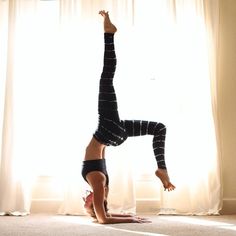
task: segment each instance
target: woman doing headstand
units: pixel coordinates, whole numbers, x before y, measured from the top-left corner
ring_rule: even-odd
[[[108,12],[101,11],[99,12],[104,18],[104,46],[105,48],[103,70],[101,76],[99,88],[99,99],[98,106],[99,122],[98,127],[86,149],[86,152],[82,168],[82,176],[90,185],[93,191],[85,201],[85,207],[90,215],[96,218],[99,223],[120,223],[124,222],[128,223],[135,222],[146,222],[146,220],[137,216],[108,214],[107,205],[107,201],[109,178],[106,168],[105,157],[105,146],[117,146],[123,143],[128,137],[144,135],[153,135],[153,149],[158,168],[155,173],[156,175],[161,181],[165,189],[171,191],[175,189],[175,186],[170,182],[166,167],[164,156],[165,142],[166,127],[161,123],[139,120],[120,120],[119,116],[116,96],[113,84],[113,80],[116,68],[116,57],[114,43],[114,35],[117,29],[111,22],[109,18]]]

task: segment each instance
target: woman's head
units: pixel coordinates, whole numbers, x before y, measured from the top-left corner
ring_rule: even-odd
[[[96,216],[93,206],[93,192],[90,192],[87,196],[83,198],[84,202],[84,207],[86,211],[91,217],[96,218]]]
[[[88,213],[91,217],[96,218],[96,216],[93,203],[93,192],[89,191],[91,192],[84,198],[83,199],[85,203],[84,202],[84,207],[87,213],[87,215]],[[106,214],[108,211],[107,204],[107,200],[104,200],[104,207]]]

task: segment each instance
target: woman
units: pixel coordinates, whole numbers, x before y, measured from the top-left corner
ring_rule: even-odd
[[[117,30],[115,26],[110,21],[108,13],[103,10],[99,12],[104,18],[104,40],[105,46],[103,70],[101,75],[99,91],[99,101],[98,105],[99,121],[98,127],[87,147],[82,169],[82,175],[89,184],[93,190],[85,200],[85,207],[90,215],[97,219],[99,223],[139,223],[148,222],[144,219],[136,216],[126,215],[108,214],[107,206],[107,202],[109,179],[106,168],[105,157],[105,146],[117,146],[123,143],[128,138],[126,137],[145,135],[153,135],[153,148],[158,167],[155,173],[157,177],[161,180],[165,189],[171,191],[175,189],[175,186],[170,182],[166,168],[164,157],[164,151],[166,127],[161,123],[137,120],[120,120],[118,110],[115,91],[113,86],[113,82],[116,66],[116,57],[114,45],[114,35]]]

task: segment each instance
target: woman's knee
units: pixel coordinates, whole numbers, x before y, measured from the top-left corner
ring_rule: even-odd
[[[158,123],[155,129],[155,134],[158,133],[158,134],[162,134],[162,135],[166,134],[166,126],[162,123]]]

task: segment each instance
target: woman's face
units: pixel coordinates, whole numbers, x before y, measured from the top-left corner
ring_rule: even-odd
[[[93,201],[93,192],[90,191],[90,192],[84,200],[85,203],[84,206],[86,210],[86,211],[91,217],[96,218],[96,215],[94,210]],[[108,206],[107,200],[109,189],[109,187],[107,186],[104,187],[105,192],[104,205],[105,212],[108,213],[108,209],[107,204]]]

